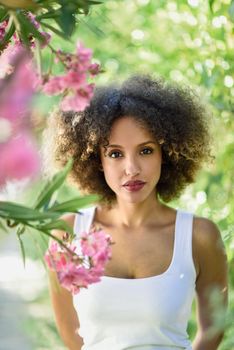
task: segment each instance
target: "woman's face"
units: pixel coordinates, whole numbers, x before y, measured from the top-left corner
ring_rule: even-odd
[[[132,117],[126,116],[115,121],[112,127],[109,139],[109,143],[107,147],[101,147],[101,161],[104,173],[105,179],[108,185],[115,193],[118,200],[123,200],[127,202],[136,203],[144,201],[151,196],[155,196],[155,188],[159,180],[161,171],[161,150],[159,145],[148,130],[141,125]]]

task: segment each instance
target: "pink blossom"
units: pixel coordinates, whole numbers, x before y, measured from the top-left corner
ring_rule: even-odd
[[[62,110],[66,111],[73,110],[78,111],[82,111],[88,106],[93,95],[94,88],[94,84],[86,84],[81,87],[76,91],[74,95],[68,95],[62,100],[61,105]]]
[[[5,35],[5,31],[8,24],[8,20],[6,20],[0,23],[0,41],[2,41]]]
[[[89,104],[92,97],[93,96],[94,84],[88,83],[88,78],[96,75],[100,72],[100,68],[97,63],[91,64],[92,50],[84,47],[82,43],[78,42],[77,46],[77,50],[75,54],[66,53],[60,50],[57,51],[56,56],[56,62],[61,61],[65,68],[65,72],[63,75],[50,78],[47,82],[44,82],[43,92],[44,92],[50,95],[63,94],[63,98],[60,106],[63,111],[70,111],[68,110],[80,111],[84,110]]]
[[[70,88],[71,89],[77,89],[82,88],[83,84],[84,86],[86,82],[86,75],[83,73],[79,73],[75,71],[71,70],[62,78],[61,79],[61,85],[62,85],[64,89]]]
[[[64,98],[63,99],[61,103],[61,109],[64,111],[68,111],[72,110],[77,111],[82,111],[89,105],[91,93],[88,95],[82,95],[79,90],[75,95],[68,95]]]
[[[16,45],[12,48],[8,47],[5,51],[9,54],[4,58],[8,60],[8,71],[5,72],[5,77],[0,80],[0,88],[1,92],[0,99],[0,116],[9,120],[19,122],[19,118],[25,116],[33,95],[35,91],[34,85],[36,80],[36,75],[32,66],[32,62],[26,51],[25,52],[20,45]],[[11,72],[9,72],[9,67],[11,67]]]
[[[91,75],[92,76],[96,76],[100,71],[100,65],[97,63],[93,63],[89,65],[88,69]]]
[[[85,48],[83,44],[81,43],[83,42],[78,42],[77,45],[77,51],[76,51],[78,58],[81,63],[85,65],[91,60],[92,56],[92,50],[88,48]]]
[[[30,12],[27,12],[27,15],[31,22],[35,27],[37,29],[41,28],[40,27],[40,24],[39,23],[36,19],[36,16]]]
[[[76,246],[72,244],[66,244],[67,249],[59,244],[58,242],[52,241],[45,255],[45,260],[49,269],[56,271],[60,284],[72,293],[75,294],[79,292],[81,288],[87,288],[89,284],[99,282],[104,272],[104,267],[106,263],[111,256],[110,247],[111,241],[110,236],[106,235],[103,231],[98,231],[100,232],[84,233],[81,237],[81,245],[82,251],[81,255],[77,255],[76,250]],[[91,263],[89,267],[84,263],[87,262],[87,258]]]
[[[18,44],[11,44],[7,46],[0,56],[0,78],[3,78],[9,74],[12,73],[14,65],[15,65],[16,58],[23,52],[23,47],[21,43],[16,43]]]
[[[23,133],[13,138],[9,141],[5,143],[0,143],[0,185],[4,185],[6,181],[11,179],[15,179],[19,180],[25,177],[34,175],[38,172],[39,168],[39,157],[37,149],[35,144],[27,133]]]
[[[63,84],[63,77],[61,76],[54,76],[56,77],[52,77],[47,83],[46,82],[43,88],[43,92],[49,95],[57,95],[64,91]]]

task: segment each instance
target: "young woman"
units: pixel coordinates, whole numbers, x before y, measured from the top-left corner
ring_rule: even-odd
[[[135,76],[126,81],[122,86],[111,86],[97,89],[89,107],[82,113],[68,113],[56,112],[51,116],[46,134],[48,154],[52,154],[56,164],[62,167],[72,155],[75,162],[71,174],[78,187],[84,192],[100,194],[100,201],[96,206],[83,210],[81,214],[67,214],[64,219],[73,226],[77,236],[84,231],[101,228],[110,235],[115,243],[112,247],[112,259],[106,264],[105,274],[100,282],[82,290],[74,297],[64,289],[55,287],[56,274],[51,273],[51,295],[58,329],[65,344],[71,350],[170,350],[175,349],[216,350],[222,338],[222,332],[218,330],[212,332],[214,307],[209,299],[213,289],[217,289],[225,308],[227,297],[227,268],[226,257],[218,228],[210,220],[170,207],[166,203],[178,196],[188,183],[192,183],[204,160],[210,157],[207,114],[197,97],[189,90],[144,76]],[[192,345],[187,334],[187,326],[194,294],[196,295],[197,317],[197,334]],[[64,232],[54,232],[58,237],[63,237]]]

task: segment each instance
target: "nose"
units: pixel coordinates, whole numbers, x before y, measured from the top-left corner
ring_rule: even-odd
[[[140,166],[138,162],[137,162],[135,158],[126,158],[125,166],[124,170],[126,175],[129,176],[133,177],[139,175],[140,171]]]

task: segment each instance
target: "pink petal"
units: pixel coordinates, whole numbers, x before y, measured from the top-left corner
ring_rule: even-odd
[[[0,145],[0,185],[2,185],[9,179],[22,179],[26,177],[35,175],[39,170],[39,156],[36,145],[30,137],[26,134],[22,134],[12,139],[8,142]]]

